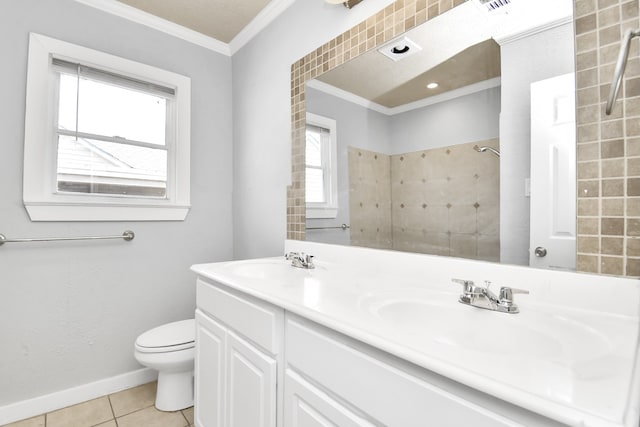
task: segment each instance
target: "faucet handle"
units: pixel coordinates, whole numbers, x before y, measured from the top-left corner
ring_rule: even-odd
[[[499,295],[501,303],[502,302],[513,302],[513,294],[527,294],[531,293],[527,290],[507,287],[502,287],[501,286]]]
[[[463,286],[463,295],[473,295],[478,294],[478,292],[474,283],[472,280],[467,280],[454,278],[450,280],[455,283],[459,284]]]
[[[517,305],[513,302],[513,294],[519,293],[522,294],[527,294],[531,293],[527,290],[507,287],[500,287],[500,295],[498,303],[504,311],[512,313],[518,313],[519,309]]]

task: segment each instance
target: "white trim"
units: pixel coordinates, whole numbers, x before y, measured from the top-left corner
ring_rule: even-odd
[[[229,44],[230,54],[232,55],[237,52],[260,32],[272,22],[290,6],[294,3],[295,0],[271,0],[256,17],[233,38]]]
[[[74,0],[77,2],[162,32],[221,54],[231,56],[238,51],[258,34],[290,6],[293,4],[295,0],[271,0],[228,44],[219,40],[170,21],[115,0]]]
[[[320,207],[311,207],[307,206],[305,215],[306,219],[332,219],[337,217],[338,212],[337,208],[330,207],[326,208]]]
[[[181,221],[185,219],[191,206],[112,206],[69,205],[43,204],[35,202],[29,202],[25,201],[24,203],[29,215],[31,221],[148,221]]]
[[[316,79],[313,79],[306,82],[306,86],[326,93],[342,99],[349,102],[386,115],[390,115],[390,108],[378,104],[365,98]]]
[[[154,29],[208,49],[227,56],[231,55],[228,44],[222,42],[216,39],[154,15],[115,0],[74,0],[77,2],[128,20]]]
[[[402,113],[432,105],[486,90],[501,86],[501,77],[496,77],[491,79],[483,81],[466,86],[446,92],[417,101],[396,107],[390,109],[390,115],[394,115]]]
[[[391,116],[432,105],[496,87],[501,86],[501,78],[498,77],[466,86],[397,107],[392,108],[386,107],[344,90],[315,79],[307,82],[306,85],[312,88],[340,98],[344,100],[388,116]]]
[[[552,20],[536,26],[530,27],[520,31],[503,35],[497,35],[492,38],[501,46],[511,43],[515,41],[529,37],[534,35],[569,23],[573,23],[573,15],[567,15]]]
[[[145,368],[107,378],[23,401],[13,403],[0,407],[0,425],[3,425],[35,416],[80,403],[103,396],[140,385],[148,383],[157,379],[157,371],[149,368]]]

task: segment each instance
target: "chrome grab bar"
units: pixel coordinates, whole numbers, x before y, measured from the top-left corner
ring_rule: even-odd
[[[611,115],[613,108],[618,95],[626,65],[630,48],[631,40],[635,37],[640,36],[640,29],[635,31],[630,29],[625,32],[614,72],[614,75],[606,107],[606,115]]]
[[[350,228],[350,226],[346,224],[341,224],[340,226],[336,226],[320,227],[306,227],[306,230],[315,230],[334,229],[340,229],[345,230],[349,228]]]
[[[130,230],[125,230],[122,235],[106,236],[89,236],[67,237],[36,238],[22,238],[10,239],[6,238],[3,234],[0,234],[0,246],[6,243],[13,243],[36,242],[59,241],[91,240],[120,239],[124,239],[125,241],[129,241],[133,240],[135,236],[134,232]]]

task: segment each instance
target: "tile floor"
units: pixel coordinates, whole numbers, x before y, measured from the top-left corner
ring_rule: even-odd
[[[162,412],[155,409],[154,405],[156,389],[156,381],[139,386],[42,415],[3,426],[4,427],[189,427],[193,426],[194,415],[193,407],[181,411],[171,412]]]

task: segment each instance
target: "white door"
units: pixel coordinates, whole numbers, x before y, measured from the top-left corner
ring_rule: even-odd
[[[195,370],[197,374],[195,378],[195,422],[197,427],[224,427],[224,416],[223,412],[224,404],[224,367],[226,330],[212,319],[196,309],[196,325]]]
[[[285,409],[284,424],[288,427],[373,427],[374,425],[361,418],[333,400],[326,393],[322,392],[291,370],[287,370],[285,381]]]
[[[575,104],[575,74],[570,73],[531,84],[531,194],[530,263],[532,267],[565,269],[576,270],[576,169]]]
[[[276,360],[266,355],[260,350],[232,332],[228,330],[227,335],[228,350],[227,355],[227,382],[228,388],[227,418],[226,427],[276,427],[276,396],[277,364]]]

